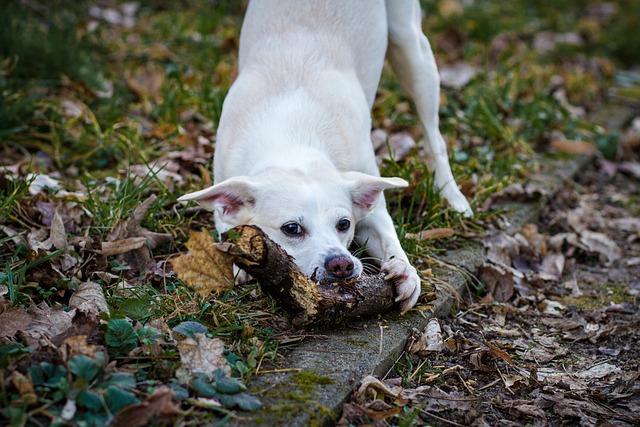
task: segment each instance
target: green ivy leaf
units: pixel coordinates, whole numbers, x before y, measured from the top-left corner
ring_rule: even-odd
[[[159,341],[162,336],[161,332],[157,329],[152,327],[142,327],[136,331],[139,341],[144,345],[150,345],[154,344]]]
[[[106,402],[109,409],[112,414],[116,414],[125,407],[130,405],[139,404],[140,400],[136,398],[133,393],[116,386],[112,385],[107,388]]]
[[[221,393],[228,394],[234,394],[242,392],[247,390],[247,387],[239,380],[235,378],[227,377],[225,373],[219,369],[213,373],[214,385],[215,389]]]
[[[173,392],[175,398],[180,401],[181,400],[187,399],[189,396],[189,391],[184,387],[176,380],[172,379],[169,385],[170,385],[171,388]]]
[[[66,369],[60,365],[55,365],[47,362],[43,362],[38,365],[30,367],[29,370],[32,380],[32,384],[35,386],[56,387],[60,386],[64,379],[66,381]]]
[[[136,380],[134,375],[130,373],[122,372],[116,372],[109,377],[107,384],[117,386],[123,388],[136,388]]]
[[[204,374],[199,373],[194,376],[191,384],[194,390],[201,396],[209,398],[216,398],[226,407],[230,409],[237,408],[248,411],[256,410],[262,406],[260,400],[254,396],[240,391],[246,390],[246,386],[236,379],[227,377],[221,370],[214,371],[215,383]]]
[[[216,390],[212,384],[210,379],[205,375],[200,373],[195,375],[192,382],[192,386],[199,395],[209,398],[215,397],[219,396]]]
[[[89,390],[82,390],[78,395],[76,401],[79,406],[84,407],[93,412],[100,412],[104,406],[104,402],[102,396],[99,394]]]
[[[616,156],[618,148],[620,136],[616,131],[612,133],[599,135],[596,140],[596,144],[599,150],[607,160],[614,160]]]
[[[125,355],[138,346],[138,338],[132,325],[127,320],[121,319],[112,319],[107,326],[107,330],[105,333],[105,343],[107,344],[109,351],[109,355],[116,356]]]
[[[193,321],[186,321],[179,324],[173,328],[173,333],[181,335],[185,337],[189,337],[196,340],[195,333],[205,334],[208,332],[207,328],[201,324],[197,322]],[[178,336],[176,339],[180,339]]]
[[[20,359],[25,356],[33,353],[33,349],[30,347],[26,347],[19,343],[11,343],[0,347],[0,370],[5,369],[12,363]]]
[[[98,375],[101,369],[101,365],[95,360],[83,354],[78,354],[69,360],[68,364],[69,370],[79,378],[86,380],[88,384],[93,381]]]
[[[219,394],[217,397],[220,402],[226,407],[230,409],[237,407],[243,410],[248,411],[252,411],[260,408],[262,405],[259,399],[256,397],[247,393],[230,394]]]
[[[142,320],[150,317],[152,313],[152,309],[149,298],[128,298],[123,301],[120,305],[119,312],[124,315],[132,319],[137,320]]]

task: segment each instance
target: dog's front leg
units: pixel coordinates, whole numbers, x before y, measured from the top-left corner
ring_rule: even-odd
[[[400,302],[402,314],[406,312],[416,304],[421,291],[421,282],[416,270],[410,263],[407,256],[401,246],[391,218],[387,210],[384,198],[381,197],[377,207],[365,218],[358,223],[355,239],[364,248],[367,255],[379,261],[382,271],[386,273],[385,279],[395,284],[397,293],[396,301]]]

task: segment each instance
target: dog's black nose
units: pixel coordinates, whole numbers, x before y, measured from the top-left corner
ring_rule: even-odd
[[[343,279],[349,277],[353,274],[354,268],[354,263],[350,258],[345,256],[340,255],[338,256],[333,256],[326,259],[325,264],[325,268],[329,275],[335,278]]]

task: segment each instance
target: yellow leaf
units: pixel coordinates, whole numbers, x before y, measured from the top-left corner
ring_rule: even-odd
[[[191,233],[189,241],[185,244],[189,250],[189,254],[184,254],[172,261],[173,267],[181,280],[194,289],[202,296],[207,296],[212,292],[229,290],[233,285],[233,258],[229,255],[219,249],[216,243],[209,233],[205,231]]]

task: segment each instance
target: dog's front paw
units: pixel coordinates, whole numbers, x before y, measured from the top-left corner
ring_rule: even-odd
[[[398,258],[393,258],[383,264],[381,268],[386,274],[385,279],[394,283],[396,287],[397,294],[396,301],[400,303],[402,315],[412,308],[416,303],[421,292],[421,282],[419,277],[415,268],[406,261]]]

